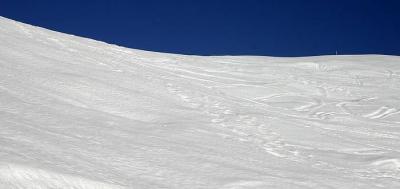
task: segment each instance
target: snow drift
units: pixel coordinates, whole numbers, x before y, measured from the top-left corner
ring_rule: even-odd
[[[263,188],[400,188],[400,57],[373,55],[357,56],[329,56],[294,58],[284,58],[245,56],[212,56],[208,57],[177,55],[134,50],[31,26],[0,17],[0,188],[108,188],[219,188],[226,189]]]

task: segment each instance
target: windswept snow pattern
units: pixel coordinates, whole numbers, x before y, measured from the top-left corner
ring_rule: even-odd
[[[182,188],[249,189],[284,188],[296,189],[313,188],[400,188],[400,57],[369,55],[361,56],[331,56],[292,58],[282,58],[247,56],[225,56],[213,57],[189,56],[158,53],[129,49],[31,26],[0,17],[0,188],[11,189],[52,189],[57,188],[80,189]]]

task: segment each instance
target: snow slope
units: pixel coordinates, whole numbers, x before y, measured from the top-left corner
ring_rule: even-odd
[[[129,49],[31,26],[0,17],[0,188],[11,189],[38,189],[71,188],[75,189],[148,188],[215,188],[224,189],[289,188],[400,188],[400,57],[372,55],[358,56],[330,56],[295,58],[284,58],[241,56],[202,57],[158,53]]]

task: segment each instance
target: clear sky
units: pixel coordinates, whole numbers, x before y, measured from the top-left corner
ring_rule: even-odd
[[[335,54],[336,49],[340,54],[383,54],[400,55],[400,0],[239,0],[132,0],[128,1],[118,0],[101,1],[67,0],[30,0],[25,1],[15,0],[0,0],[0,15],[12,19],[62,32],[90,38],[137,49],[185,54],[210,55],[257,55],[280,56],[302,56]]]

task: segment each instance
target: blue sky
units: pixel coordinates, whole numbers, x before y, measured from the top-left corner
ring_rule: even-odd
[[[396,0],[261,0],[160,0],[124,1],[120,0],[86,1],[79,0],[57,1],[37,1],[0,0],[0,15],[12,19],[62,32],[86,37],[132,48],[154,51],[184,54],[211,55],[257,55],[280,56],[303,56],[335,54],[336,49],[341,54],[383,54],[400,55],[400,1]]]

